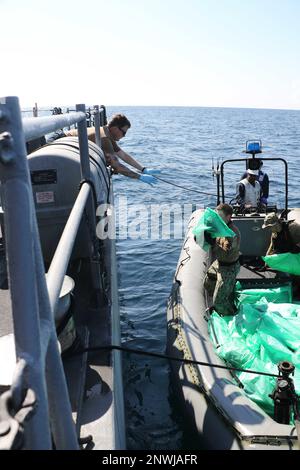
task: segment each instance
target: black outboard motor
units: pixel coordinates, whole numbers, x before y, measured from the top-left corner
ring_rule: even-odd
[[[294,375],[295,366],[291,362],[283,361],[278,364],[279,376],[276,382],[276,386],[273,392],[270,396],[274,402],[274,420],[279,423],[284,424],[290,424],[291,417],[292,411],[294,414],[294,419],[299,421],[299,414],[298,397],[295,391],[293,380],[290,376],[291,374]]]

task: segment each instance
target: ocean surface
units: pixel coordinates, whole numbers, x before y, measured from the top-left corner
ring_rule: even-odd
[[[289,206],[300,206],[300,193],[298,181],[300,150],[300,111],[242,109],[165,107],[112,107],[108,109],[108,116],[118,111],[126,114],[132,125],[125,138],[120,141],[120,146],[146,167],[158,168],[162,171],[159,176],[167,181],[189,189],[185,190],[160,181],[153,187],[141,182],[121,176],[115,176],[113,180],[116,205],[119,238],[117,242],[122,338],[123,345],[148,351],[164,353],[166,348],[166,305],[182,243],[190,206],[214,206],[216,202],[216,178],[212,178],[212,167],[225,160],[243,158],[246,140],[261,139],[264,147],[263,157],[284,157],[289,163]],[[195,449],[192,433],[185,421],[174,395],[170,378],[170,369],[167,361],[127,354],[124,358],[123,368],[128,449],[164,450]],[[281,162],[265,162],[264,169],[270,177],[270,193],[269,202],[284,208],[284,168]],[[174,204],[182,208],[183,217],[173,217],[168,235],[168,222],[161,221],[160,229],[165,229],[161,236],[152,229],[153,220],[151,210],[162,205],[168,207]],[[225,167],[225,188],[228,201],[234,196],[236,183],[244,171],[244,166],[237,162]],[[212,194],[207,196],[192,191],[193,189]],[[127,234],[124,219],[127,212]]]

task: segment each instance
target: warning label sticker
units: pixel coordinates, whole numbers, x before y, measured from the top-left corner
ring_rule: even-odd
[[[54,203],[54,192],[52,191],[46,191],[42,192],[36,192],[36,200],[37,204],[41,204]]]

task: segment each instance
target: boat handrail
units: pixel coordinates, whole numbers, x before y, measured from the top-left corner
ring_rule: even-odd
[[[33,390],[37,398],[38,405],[36,411],[27,424],[27,437],[26,446],[31,449],[52,449],[52,437],[57,449],[79,449],[64,372],[59,351],[54,319],[55,310],[73,246],[76,238],[83,212],[85,207],[90,226],[95,228],[96,218],[90,183],[89,147],[88,143],[85,104],[76,105],[76,112],[58,116],[26,118],[22,119],[18,97],[0,98],[0,172],[1,194],[3,202],[6,252],[8,267],[17,364],[17,380]],[[56,250],[46,279],[27,159],[26,140],[40,137],[46,133],[68,126],[70,122],[78,124],[78,132],[82,185]],[[99,268],[94,268],[97,263],[93,263],[93,282],[97,283],[99,276]],[[90,257],[94,259],[94,245],[90,249]],[[26,361],[21,369],[18,365],[21,361]],[[13,378],[12,390],[17,386]]]
[[[40,110],[43,112],[52,112],[52,115],[38,117],[38,109],[36,104],[32,111],[33,113],[33,117],[23,117],[22,119],[26,142],[33,140],[60,129],[67,127],[70,129],[72,125],[86,118],[88,127],[90,127],[93,122],[96,130],[96,143],[100,146],[100,139],[97,143],[97,130],[100,138],[100,126],[106,125],[106,108],[102,105],[95,105],[86,109],[85,116],[79,116],[76,114],[76,110],[68,108],[63,113],[59,107],[60,112],[54,112],[54,110],[59,108],[45,109]],[[22,111],[26,113],[31,111]]]
[[[51,116],[31,117],[26,117],[22,119],[23,124],[23,128],[26,142],[39,138],[45,135],[63,128],[68,127],[74,124],[86,119],[86,115],[84,113],[73,112],[69,113]]]
[[[84,183],[81,188],[66,224],[49,267],[47,275],[47,284],[51,309],[51,310],[55,316],[55,313],[64,279],[72,252],[81,220],[90,192],[90,187],[88,183]]]

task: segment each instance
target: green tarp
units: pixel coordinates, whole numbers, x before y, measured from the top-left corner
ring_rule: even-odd
[[[284,286],[266,292],[266,288],[261,290],[264,296],[258,299],[258,290],[254,289],[239,292],[239,311],[234,317],[220,317],[215,311],[211,316],[209,323],[209,331],[211,339],[216,349],[216,354],[234,367],[249,369],[277,374],[278,372],[277,364],[284,360],[291,361],[295,367],[294,381],[296,393],[300,395],[300,305],[289,303],[282,303],[282,299],[291,298],[290,286]],[[273,392],[276,382],[275,378],[240,372],[236,372],[239,380],[243,383],[246,394],[271,416],[273,416],[274,408],[273,400],[268,396]]]
[[[196,241],[206,252],[211,246],[205,241],[204,236],[205,231],[209,232],[212,238],[223,237],[232,237],[236,236],[235,234],[227,225],[218,214],[214,210],[210,208],[206,208],[204,212],[201,216],[196,227],[193,229],[193,233],[196,237]]]
[[[266,264],[270,267],[276,270],[296,275],[300,275],[300,253],[295,254],[288,252],[286,253],[276,254],[262,257]]]

